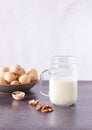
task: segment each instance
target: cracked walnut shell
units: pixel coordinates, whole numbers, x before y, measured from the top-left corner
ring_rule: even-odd
[[[14,91],[16,92],[12,92],[12,97],[16,100],[20,100],[24,99],[25,95],[25,93],[21,91]]]

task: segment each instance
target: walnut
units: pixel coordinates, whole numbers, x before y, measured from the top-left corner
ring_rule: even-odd
[[[35,106],[39,103],[39,100],[35,100],[33,99],[28,102],[30,104],[28,105]]]
[[[9,82],[11,82],[16,79],[16,76],[11,72],[6,72],[4,75],[4,79]]]
[[[12,65],[10,68],[10,72],[11,72],[17,75],[21,75],[25,73],[25,71],[20,65],[16,64]]]
[[[0,67],[0,72],[8,72],[9,71],[9,67],[2,67],[1,69]]]
[[[37,111],[42,109],[42,108],[44,104],[38,104],[36,107],[36,109]]]
[[[52,112],[53,110],[54,109],[50,106],[45,104],[41,104],[40,105],[39,100],[35,100],[33,99],[28,102],[31,106],[35,106],[37,111],[39,110],[44,113],[48,112]]]
[[[21,75],[19,78],[19,82],[22,84],[25,84],[30,83],[31,79],[27,74],[23,74],[25,75]]]
[[[42,110],[41,108],[41,112],[45,113],[46,112],[52,112],[53,110],[53,108],[51,106],[47,105],[43,105]]]
[[[20,100],[24,99],[25,95],[25,93],[21,91],[14,91],[16,92],[12,92],[12,97],[16,100]]]
[[[5,72],[1,71],[0,72],[0,78],[4,78],[4,76]]]
[[[26,73],[30,76],[31,80],[31,81],[35,81],[38,80],[37,72],[36,69],[32,69],[34,68],[31,69]]]
[[[9,83],[5,80],[3,79],[5,78],[0,78],[0,84],[3,85],[7,85]]]
[[[32,68],[26,73],[28,74],[32,73],[37,74],[37,70],[33,68]]]
[[[12,85],[19,85],[20,84],[19,81],[15,80],[10,83]]]
[[[51,106],[43,104],[39,104],[36,106],[36,110],[42,110],[40,111],[44,113],[47,112],[52,112],[53,110],[53,108]]]

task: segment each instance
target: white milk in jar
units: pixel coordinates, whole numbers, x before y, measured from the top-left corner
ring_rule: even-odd
[[[75,103],[77,99],[77,80],[75,79],[72,78],[74,77],[65,77],[61,78],[50,78],[49,83],[49,94],[50,100],[53,104],[60,105],[65,105],[63,106],[71,105]]]
[[[44,89],[41,89],[40,93],[41,92],[43,95],[48,96],[49,96],[49,98],[51,102],[52,103],[56,105],[67,106],[71,105],[75,103],[77,99],[77,76],[76,61],[74,57],[70,56],[54,56],[56,57],[52,57],[52,59],[51,66],[49,70],[46,70],[42,72],[40,80],[41,82],[42,83],[45,76],[46,76],[46,72],[48,72],[49,78],[49,92],[46,93],[45,88],[44,86]]]

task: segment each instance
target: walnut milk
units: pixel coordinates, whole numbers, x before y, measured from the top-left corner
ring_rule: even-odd
[[[77,99],[77,92],[78,94],[77,89],[78,89],[77,86],[77,76],[76,61],[74,57],[70,56],[54,56],[56,57],[52,57],[51,65],[50,69],[42,72],[40,79],[40,90],[41,94],[48,96],[49,96],[49,98],[51,102],[52,103],[56,105],[67,106],[71,106],[69,105],[75,104],[75,103]],[[46,88],[46,85],[43,86],[42,84],[43,82],[47,83],[46,82],[44,78],[46,74],[47,72],[49,76],[49,89],[47,95],[46,92],[47,92],[45,88]]]

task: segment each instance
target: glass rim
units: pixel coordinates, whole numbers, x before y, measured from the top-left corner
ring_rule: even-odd
[[[54,65],[65,66],[73,64],[76,64],[76,58],[74,56],[66,55],[62,55],[60,56],[53,56],[52,59],[51,64]]]

